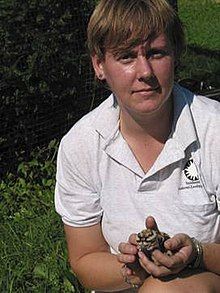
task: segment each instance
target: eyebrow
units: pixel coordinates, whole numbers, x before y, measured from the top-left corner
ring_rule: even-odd
[[[172,47],[170,46],[164,45],[166,46],[157,46],[149,47],[151,48],[147,49],[148,51],[153,50],[159,50],[172,51]]]
[[[173,50],[173,49],[169,44],[159,45],[155,45],[151,47],[146,46],[146,45],[143,44],[141,45],[145,53],[146,52],[159,50],[160,51],[172,52]],[[122,56],[120,55],[129,54],[136,54],[138,50],[136,47],[137,47],[136,45],[135,47],[126,49],[111,51],[112,55],[116,58],[120,58]]]

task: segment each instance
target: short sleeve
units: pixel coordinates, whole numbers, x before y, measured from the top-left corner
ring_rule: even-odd
[[[94,181],[95,179],[93,175],[94,169],[95,169],[91,162],[95,163],[95,158],[90,159],[89,149],[86,149],[85,145],[81,140],[74,139],[74,144],[62,140],[59,148],[57,160],[57,169],[55,193],[55,206],[56,210],[61,217],[63,222],[71,226],[77,227],[90,226],[96,224],[101,221],[102,211],[100,204],[100,200],[99,193],[97,189],[97,186]]]

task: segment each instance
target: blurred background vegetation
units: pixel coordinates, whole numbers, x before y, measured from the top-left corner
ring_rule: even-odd
[[[220,2],[217,0],[195,0],[191,1],[185,0],[178,0],[179,14],[185,26],[188,46],[185,54],[182,60],[182,66],[180,67],[179,78],[190,78],[205,82],[210,85],[220,88],[220,40],[219,36],[220,30]]]
[[[84,290],[70,271],[67,262],[65,243],[61,222],[54,210],[53,196],[55,181],[55,166],[58,144],[61,137],[81,116],[93,108],[105,98],[107,93],[102,89],[95,87],[91,68],[85,45],[86,37],[86,23],[94,5],[93,1],[59,0],[1,0],[0,5],[0,39],[2,44],[0,48],[0,91],[1,95],[0,112],[0,174],[2,178],[0,182],[0,292],[83,292]],[[219,76],[220,62],[219,56],[220,41],[219,37],[220,23],[220,4],[213,0],[178,0],[179,14],[185,25],[189,45],[181,63],[177,76],[177,80],[188,78],[204,81],[207,85],[216,88],[220,86]]]
[[[188,44],[196,45],[204,49],[211,49],[219,51],[220,47],[219,29],[220,27],[219,21],[220,19],[220,1],[216,0],[195,0],[191,1],[187,0],[178,0],[179,14],[185,26],[187,33]]]

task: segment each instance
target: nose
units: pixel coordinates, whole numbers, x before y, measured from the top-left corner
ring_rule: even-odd
[[[142,82],[146,82],[151,79],[154,75],[152,66],[149,60],[144,56],[139,56],[138,60],[137,61],[137,76],[138,80]]]

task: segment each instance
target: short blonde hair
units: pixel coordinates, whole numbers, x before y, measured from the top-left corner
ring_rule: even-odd
[[[175,57],[178,60],[185,46],[185,39],[183,27],[179,18],[175,10],[170,6],[166,0],[101,0],[94,10],[89,22],[87,32],[87,40],[88,46],[91,56],[97,55],[97,57],[101,60],[105,58],[106,49],[116,54],[121,51],[130,49],[149,39],[150,41],[161,33],[165,33],[174,51]]]

